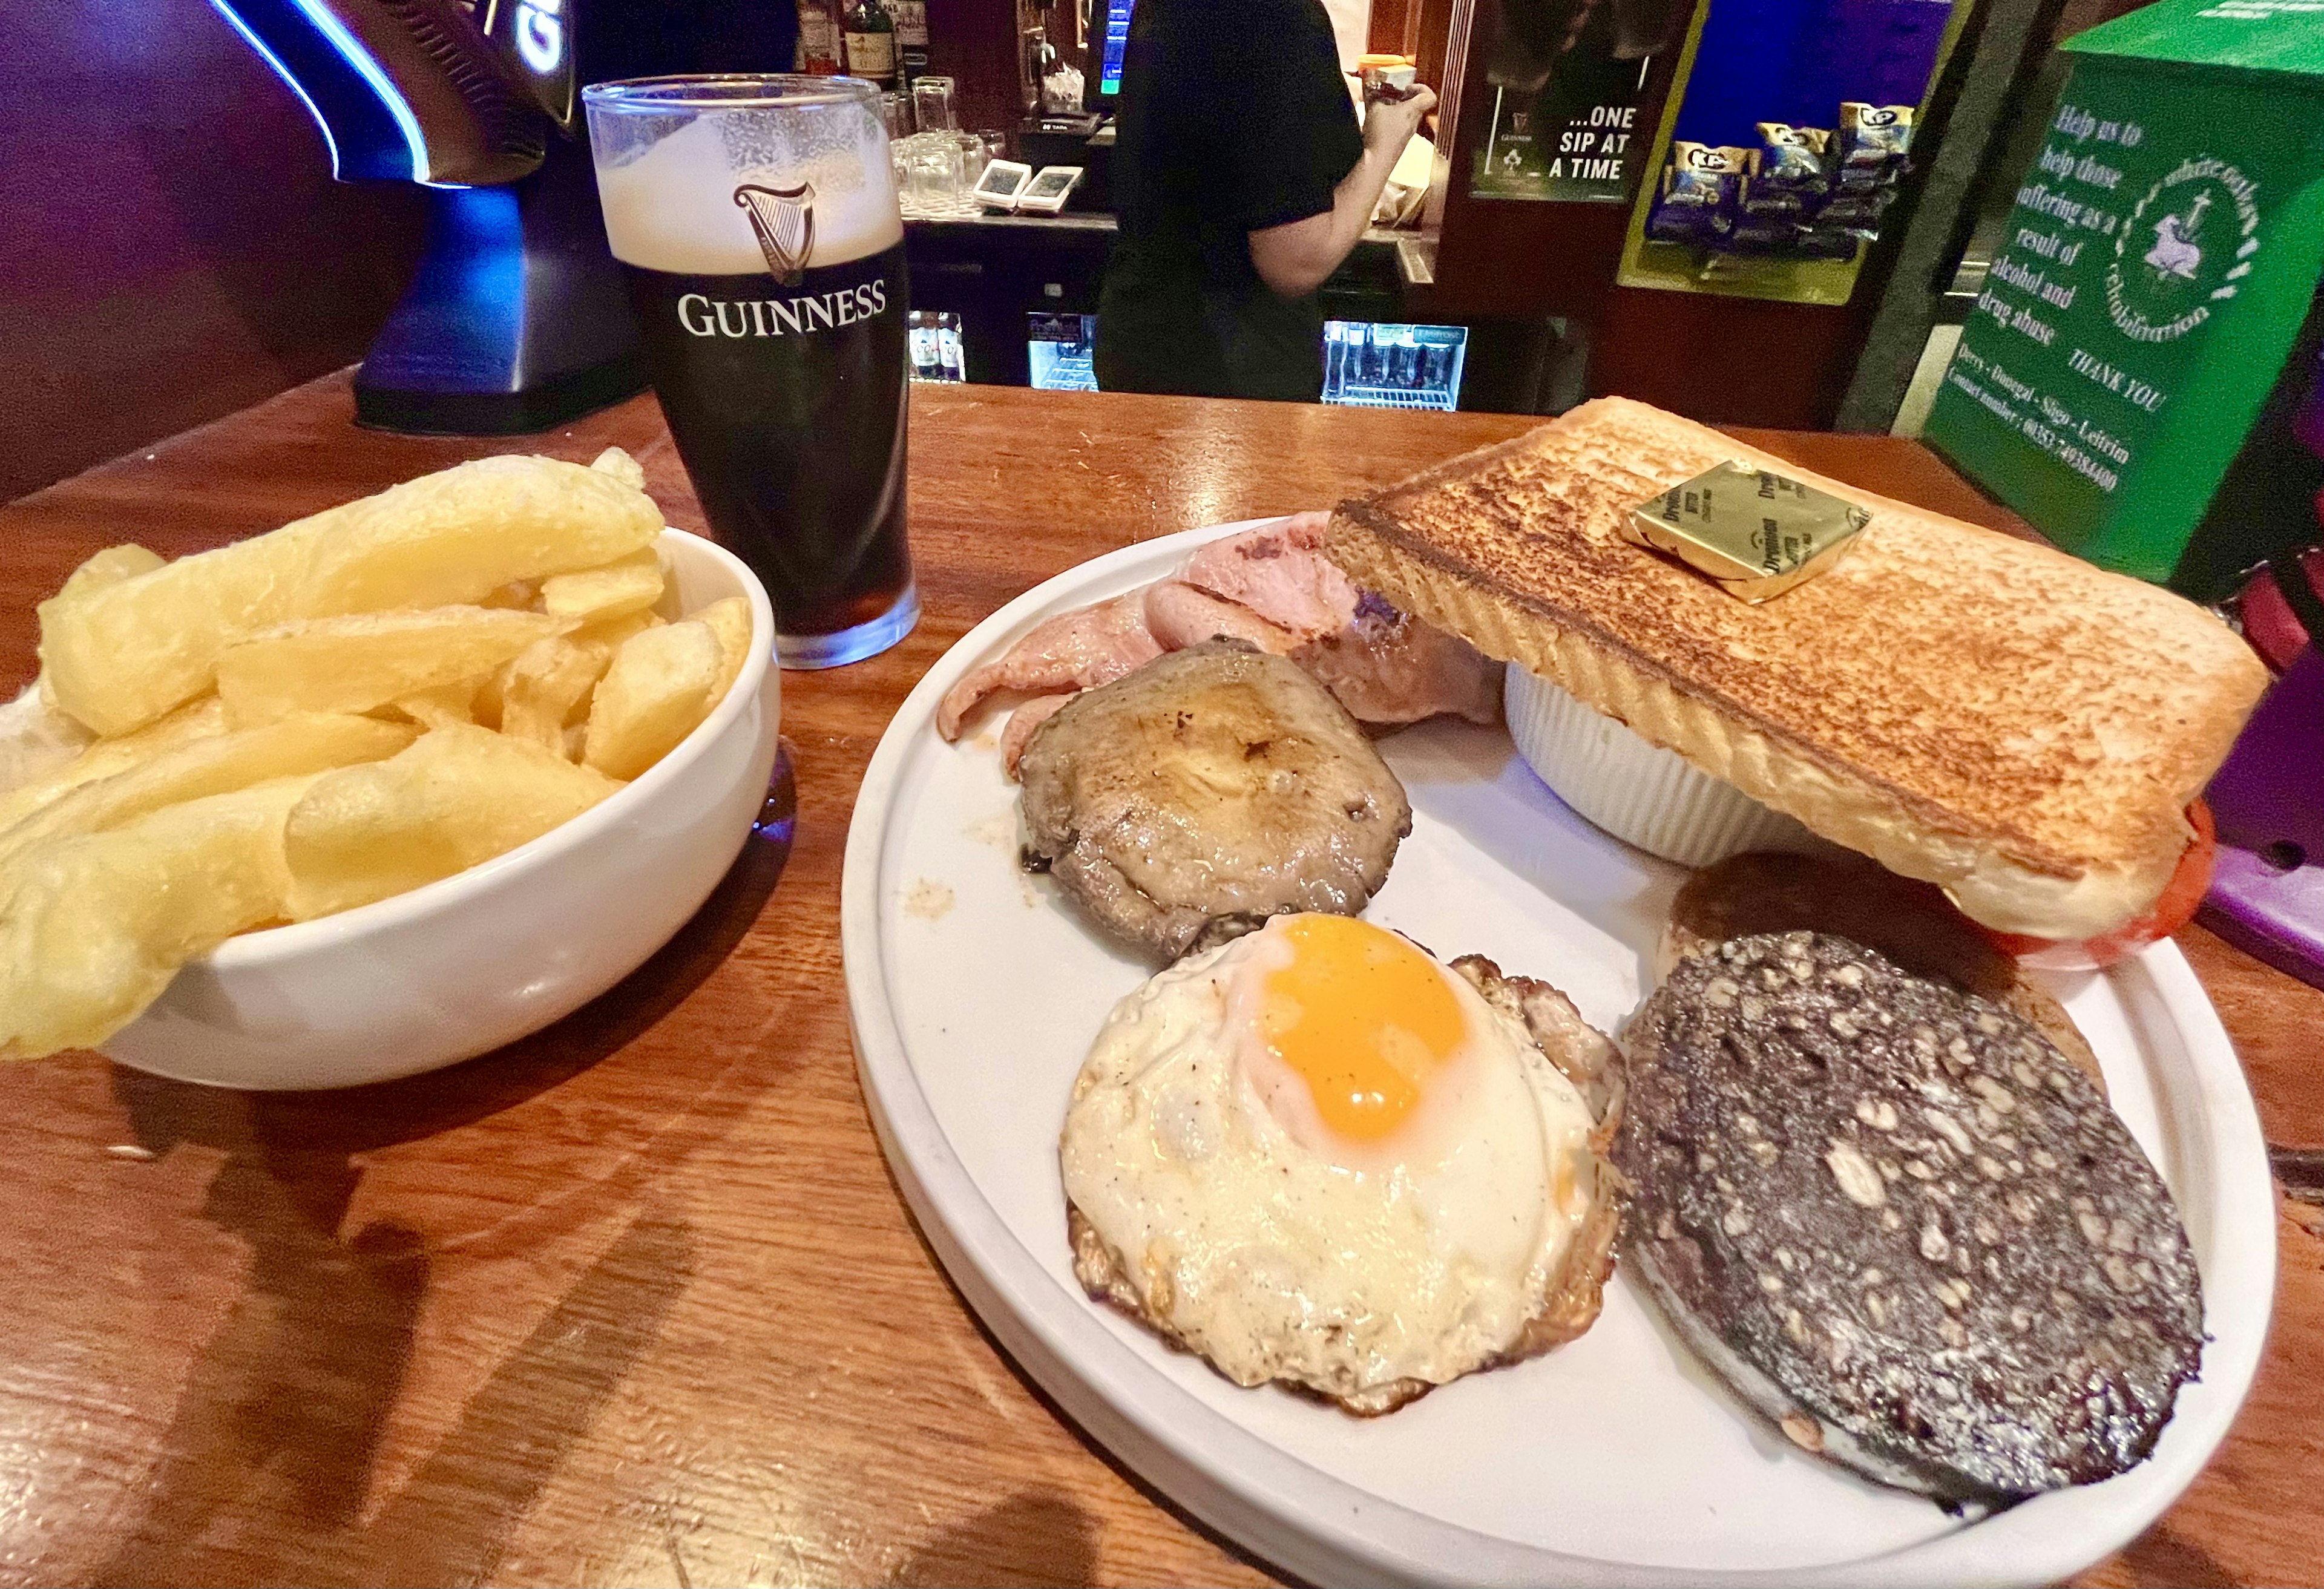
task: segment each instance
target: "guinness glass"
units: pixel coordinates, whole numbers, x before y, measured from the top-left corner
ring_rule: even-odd
[[[908,632],[919,614],[906,542],[907,308],[902,226],[876,89],[856,79],[807,77],[709,77],[643,79],[592,86],[583,91],[611,251],[626,266],[653,385],[715,536],[761,574],[775,606],[779,660],[788,668],[835,666],[883,651]]]

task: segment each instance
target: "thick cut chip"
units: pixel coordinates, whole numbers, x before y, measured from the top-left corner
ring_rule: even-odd
[[[62,710],[101,735],[117,735],[141,726],[212,686],[220,652],[263,629],[295,620],[479,602],[509,583],[601,565],[651,545],[661,531],[661,514],[623,472],[535,457],[503,456],[464,464],[226,547],[186,557],[77,600],[42,603],[41,650],[55,701]]]
[[[95,739],[96,734],[57,707],[53,688],[45,672],[14,702],[0,710],[0,791],[11,790],[71,760]],[[129,544],[105,548],[86,560],[69,574],[52,600],[66,604],[162,565],[166,559],[141,546]]]
[[[621,785],[539,746],[470,725],[454,725],[430,731],[390,760],[323,775],[291,813],[285,831],[285,851],[291,879],[286,911],[294,920],[307,920],[385,898],[464,870],[547,832],[617,790]]]
[[[0,833],[0,902],[5,902],[19,879],[20,865],[43,842],[117,828],[171,804],[217,794],[283,777],[383,759],[408,747],[417,737],[413,728],[353,715],[301,714],[254,728],[191,741],[109,776],[73,788]]]
[[[636,491],[643,491],[646,477],[641,465],[628,453],[617,446],[607,446],[593,460],[590,468],[604,473]]]
[[[475,725],[496,730],[502,723],[505,688],[513,673],[516,659],[512,659],[485,678],[470,703],[470,720]]]
[[[552,576],[541,582],[540,610],[551,617],[566,619],[578,624],[592,624],[650,609],[662,596],[666,577],[657,549],[650,547],[600,567]]]
[[[74,758],[27,778],[0,794],[0,832],[4,832],[31,813],[78,786],[116,775],[173,749],[227,731],[222,703],[213,696],[194,703],[132,734],[90,744]]]
[[[60,609],[167,565],[167,559],[140,545],[125,544],[103,549],[85,560],[68,577],[51,600]],[[49,712],[61,721],[79,727],[78,721],[67,715],[58,703],[54,686],[44,666],[35,684],[41,699]],[[85,737],[95,738],[95,730],[84,729]]]
[[[616,654],[594,694],[584,749],[585,763],[613,777],[633,779],[681,741],[708,713],[725,660],[717,638],[708,625],[690,620],[642,631],[627,641]]]
[[[565,755],[567,725],[585,711],[590,696],[612,660],[614,648],[601,643],[552,638],[537,642],[516,658],[503,677],[500,731]]]
[[[468,605],[292,620],[225,648],[217,660],[217,687],[230,720],[239,725],[263,722],[296,712],[364,712],[413,693],[483,675],[563,627],[559,620],[539,614]]]
[[[5,806],[9,793],[64,768],[94,744],[94,737],[82,725],[56,709],[38,680],[0,708],[0,806]]]
[[[26,858],[15,892],[0,912],[0,1058],[38,1058],[63,1049],[97,1045],[135,1018],[165,989],[180,967],[237,932],[282,916],[287,877],[281,855],[284,816],[316,778],[309,774],[172,805],[107,831],[52,840]]]
[[[641,611],[599,623],[594,623],[574,631],[568,638],[578,643],[600,644],[607,648],[609,653],[616,651],[632,637],[648,629],[663,626],[667,620],[653,611]]]
[[[165,565],[168,560],[146,547],[132,543],[107,547],[91,556],[74,570],[51,600],[68,604]]]
[[[433,729],[450,723],[465,724],[475,721],[475,701],[490,675],[483,675],[398,697],[390,705],[421,728]]]
[[[608,660],[632,635],[660,625],[666,620],[648,611],[590,625],[562,637],[578,646],[599,648]],[[472,703],[472,720],[482,726],[508,730],[504,710],[507,693],[528,653],[521,653],[485,679]],[[543,738],[528,724],[519,737]],[[605,670],[601,663],[592,677],[592,684]]]
[[[752,619],[748,599],[733,595],[706,605],[688,617],[708,626],[719,640],[723,660],[722,671],[711,694],[712,708],[722,703],[749,659],[753,633]]]

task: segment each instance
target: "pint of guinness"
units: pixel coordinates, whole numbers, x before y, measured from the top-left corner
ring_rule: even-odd
[[[650,373],[668,423],[715,536],[761,575],[775,607],[778,658],[788,667],[835,666],[883,651],[909,631],[918,614],[906,541],[907,295],[902,231],[877,92],[854,79],[805,77],[655,78],[584,89],[611,251],[627,268]]]

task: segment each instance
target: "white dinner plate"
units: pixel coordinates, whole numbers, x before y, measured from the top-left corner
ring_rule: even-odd
[[[1956,1584],[2047,1583],[2065,1576],[2134,1538],[2190,1484],[2226,1433],[2255,1370],[2272,1306],[2275,1260],[2273,1198],[2255,1111],[2227,1035],[2182,956],[2167,941],[2113,971],[2052,983],[2101,1059],[2115,1104],[2175,1194],[2202,1272],[2209,1342],[2153,1458],[2126,1474],[1971,1522],[1810,1457],[1752,1417],[1693,1362],[1617,1272],[1593,1329],[1543,1358],[1463,1379],[1387,1418],[1363,1420],[1272,1388],[1244,1390],[1084,1296],[1071,1271],[1056,1145],[1070,1084],[1105,1013],[1148,973],[1083,927],[1046,879],[1019,869],[1015,788],[1000,771],[992,722],[952,746],[932,726],[938,700],[967,670],[1047,617],[1161,577],[1223,526],[1155,540],[1094,559],[1016,599],[956,645],[916,687],[881,739],[855,805],[843,884],[843,945],[856,1053],[870,1112],[900,1187],[953,1280],[1009,1351],[1076,1420],[1160,1490],[1262,1557],[1314,1582]],[[1503,731],[1442,721],[1391,735],[1380,748],[1409,792],[1416,822],[1368,916],[1450,956],[1473,951],[1563,988],[1597,1027],[1616,1032],[1641,997],[1648,958],[1682,871],[1611,840],[1565,809],[1517,758]]]

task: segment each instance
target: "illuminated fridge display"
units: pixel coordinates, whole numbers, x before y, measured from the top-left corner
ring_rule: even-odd
[[[958,313],[913,310],[908,316],[908,346],[912,379],[928,381],[964,382],[965,379],[962,317]]]
[[[1093,363],[1097,318],[1093,314],[1029,312],[1028,349],[1030,385],[1038,390],[1098,390]]]
[[[1461,326],[1327,320],[1324,334],[1325,373],[1323,401],[1334,404],[1450,410],[1456,409],[1469,331]]]

